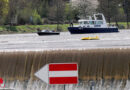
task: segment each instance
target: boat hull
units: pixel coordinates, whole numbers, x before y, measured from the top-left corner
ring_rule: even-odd
[[[57,32],[51,32],[53,33],[49,32],[37,32],[37,34],[41,36],[42,35],[59,35],[61,33]]]
[[[118,29],[119,28],[88,28],[74,27],[68,27],[69,32],[72,34],[78,34],[91,33],[105,33],[110,32],[108,33],[113,32],[119,32]]]

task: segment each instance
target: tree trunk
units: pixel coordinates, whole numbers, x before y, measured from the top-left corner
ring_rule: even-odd
[[[129,29],[129,15],[127,10],[126,17],[127,25],[127,29]]]
[[[126,16],[127,28],[128,30],[129,26],[129,16],[128,5],[128,1],[126,0],[124,0],[124,8]]]
[[[110,17],[110,4],[109,0],[108,1],[108,18],[109,26],[111,22]]]
[[[57,0],[57,31],[59,31],[59,4]]]

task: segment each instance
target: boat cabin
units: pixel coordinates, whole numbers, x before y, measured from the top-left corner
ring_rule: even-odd
[[[94,14],[94,16],[92,17],[89,16],[89,19],[82,19],[78,21],[79,23],[79,27],[83,27],[92,28],[104,28],[108,27],[104,16],[103,14]],[[101,18],[98,18],[99,17]],[[92,18],[93,18],[93,19],[92,20]]]

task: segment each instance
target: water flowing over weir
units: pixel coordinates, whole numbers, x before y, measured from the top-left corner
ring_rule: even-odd
[[[13,87],[17,89],[15,90],[47,90],[47,85],[34,76],[34,73],[37,71],[46,64],[51,63],[58,63],[73,62],[77,62],[79,66],[79,84],[77,85],[66,85],[66,90],[129,90],[130,88],[130,84],[129,80],[130,76],[130,49],[94,49],[92,50],[63,50],[43,51],[23,51],[5,52],[0,52],[0,76],[4,79],[6,87]],[[63,86],[62,85],[58,86],[57,85],[55,86],[51,85],[48,90],[63,90]]]

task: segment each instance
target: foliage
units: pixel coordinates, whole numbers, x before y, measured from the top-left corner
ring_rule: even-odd
[[[0,0],[0,24],[4,23],[7,15],[8,13],[8,0]]]
[[[22,10],[20,10],[18,16],[19,14],[18,19],[18,23],[21,24],[31,23],[32,21],[30,19],[33,13],[33,10],[30,8],[25,8]]]
[[[33,24],[42,24],[42,20],[41,17],[35,9],[33,13],[32,20]]]
[[[70,21],[74,19],[74,15],[73,11],[74,11],[72,7],[69,3],[67,3],[65,9],[65,19],[70,22]]]
[[[93,4],[92,0],[77,0],[77,4],[75,5],[71,4],[73,3],[66,2],[66,0],[0,0],[0,25],[5,25],[3,24],[9,25],[7,24],[14,25],[20,25],[33,24],[37,25],[46,24],[55,24],[59,23],[62,24],[66,23],[75,22],[80,18],[86,18],[87,16],[97,12],[99,13],[103,13],[107,19],[108,22],[116,22],[118,25],[118,22],[127,22],[127,28],[130,20],[130,0],[98,0],[98,9],[97,6],[94,4]]]
[[[98,8],[98,12],[100,12],[104,13],[107,18],[107,19],[110,24],[111,20],[113,22],[114,20],[117,24],[118,22],[119,21],[126,21],[127,23],[127,28],[129,24],[128,22],[130,21],[130,7],[129,3],[130,5],[130,0],[98,0],[99,2]]]
[[[89,15],[93,13],[94,8],[92,7],[92,3],[88,0],[81,0],[78,5],[79,13],[80,11],[80,16],[81,18],[85,18]]]
[[[49,21],[46,22],[51,23],[52,23],[52,22],[56,24],[57,23],[68,23],[73,20],[78,20],[79,13],[80,9],[78,8],[73,7],[71,4],[72,3],[69,3],[64,0],[56,0],[58,1],[50,0],[10,0],[4,4],[2,3],[6,0],[1,0],[0,3],[1,1],[3,6],[4,5],[2,9],[0,9],[1,10],[2,10],[5,12],[1,15],[6,17],[4,18],[6,19],[4,19],[0,17],[2,23],[0,24],[5,24],[2,22],[6,22],[6,24],[12,24],[10,25],[14,24],[16,25],[33,24],[41,24],[44,22],[41,20],[45,19]],[[6,9],[5,7],[6,5]]]

